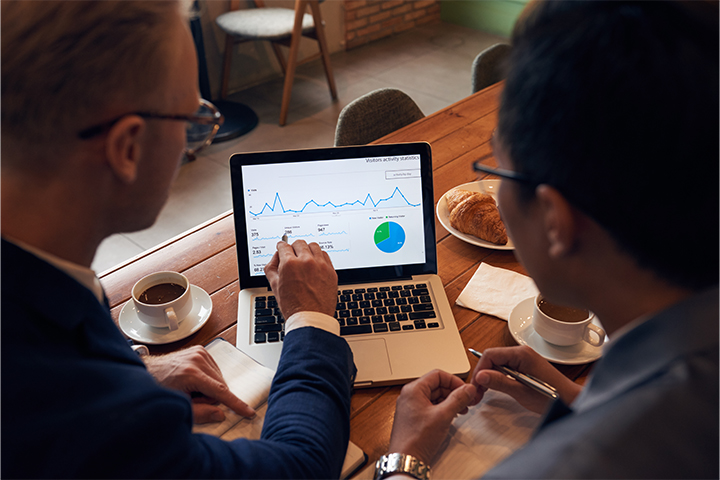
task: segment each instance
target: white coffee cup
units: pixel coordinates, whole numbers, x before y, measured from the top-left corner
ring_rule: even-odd
[[[590,311],[561,306],[547,302],[540,293],[534,298],[533,328],[541,337],[549,343],[560,346],[568,346],[577,344],[584,341],[595,347],[603,345],[606,335],[603,329],[592,323],[595,315]]]
[[[158,328],[167,328],[171,331],[177,330],[179,325],[191,312],[193,305],[190,284],[187,278],[180,273],[169,271],[163,271],[148,275],[139,280],[132,288],[132,297],[139,319],[148,325]],[[167,285],[181,286],[184,291],[179,295],[180,288],[171,287]],[[154,290],[149,290],[154,287],[158,287]]]

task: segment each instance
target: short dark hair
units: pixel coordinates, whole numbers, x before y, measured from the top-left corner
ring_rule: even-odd
[[[718,284],[719,221],[718,88],[718,10],[716,2],[578,2],[573,0],[531,4],[515,28],[512,37],[513,48],[499,114],[498,139],[510,156],[515,170],[558,189],[571,203],[598,222],[640,264],[676,285],[696,289]]]

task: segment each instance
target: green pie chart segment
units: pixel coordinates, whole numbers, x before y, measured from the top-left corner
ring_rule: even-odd
[[[382,252],[389,253],[397,252],[404,245],[405,239],[405,231],[400,225],[394,222],[384,222],[377,227],[374,234],[374,241],[376,245]]]

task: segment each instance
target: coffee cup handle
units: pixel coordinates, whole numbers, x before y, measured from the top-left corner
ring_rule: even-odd
[[[603,329],[591,323],[588,323],[584,332],[583,339],[588,343],[596,347],[601,346],[604,342],[606,334]],[[597,339],[593,338],[591,331],[597,335]]]
[[[178,320],[175,311],[171,308],[166,308],[165,311],[167,326],[169,327],[170,331],[174,331],[178,329]]]

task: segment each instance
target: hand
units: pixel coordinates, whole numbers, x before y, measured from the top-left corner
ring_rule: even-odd
[[[562,400],[569,406],[583,388],[566,377],[527,345],[512,347],[492,348],[485,350],[474,371],[471,382],[477,389],[476,397],[472,404],[477,404],[482,398],[484,392],[488,389],[494,389],[508,394],[514,398],[527,409],[537,413],[545,413],[551,401],[547,396],[543,395],[498,371],[492,368],[496,365],[504,365],[520,372],[532,375],[548,383],[557,389]]]
[[[321,312],[330,315],[334,315],[337,301],[337,276],[329,256],[325,251],[321,250],[317,243],[308,244],[302,240],[297,240],[291,245],[281,241],[277,245],[277,251],[265,267],[265,274],[277,299],[280,310],[286,319],[298,312],[305,311]]]
[[[457,415],[467,413],[470,402],[474,399],[475,388],[452,374],[439,370],[435,370],[404,386],[396,403],[395,417],[389,447],[390,453],[402,453],[414,456],[427,465],[432,460],[440,446],[446,439],[450,425]]]
[[[211,356],[203,347],[195,346],[180,351],[164,355],[142,357],[149,371],[162,386],[189,394],[199,393],[205,396],[194,400],[192,405],[195,424],[223,421],[226,414],[215,404],[222,403],[240,415],[248,418],[255,415],[255,411],[232,393],[225,382],[219,368]]]

